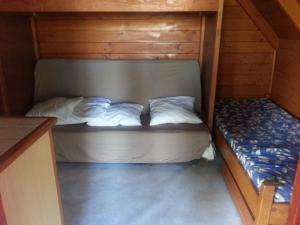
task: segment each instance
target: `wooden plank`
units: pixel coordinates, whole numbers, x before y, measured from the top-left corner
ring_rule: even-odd
[[[222,33],[222,41],[225,42],[264,42],[266,41],[263,35],[259,32],[255,30],[255,31],[234,30],[233,30],[223,30]]]
[[[272,89],[272,99],[279,105],[295,116],[300,118],[300,105],[299,101],[300,95],[299,89],[300,79],[300,66],[299,62],[300,54],[300,42],[296,41],[290,42],[282,41],[277,52],[277,62],[274,75]]]
[[[257,98],[268,97],[269,93],[268,91],[269,85],[258,85],[254,84],[256,85],[239,85],[241,86],[226,85],[218,86],[218,94],[219,98]]]
[[[218,149],[221,153],[231,172],[241,191],[241,192],[245,199],[254,217],[257,215],[257,210],[259,206],[259,202],[260,202],[258,194],[249,177],[234,155],[234,154],[230,148],[227,144],[220,131],[216,128],[215,132],[216,144]]]
[[[279,224],[286,225],[287,221],[289,206],[289,204],[275,203],[273,203],[271,210],[269,224]]]
[[[252,31],[256,31],[257,29],[253,22],[247,18],[243,19],[236,18],[232,19],[225,17],[223,21],[223,30],[235,30]]]
[[[62,43],[40,43],[40,49],[41,55],[46,54],[53,54],[64,53],[68,54],[75,53],[73,54],[86,53],[103,53],[118,54],[116,53],[125,54],[134,54],[134,53],[138,54],[145,53],[143,54],[152,53],[162,53],[187,54],[198,53],[199,49],[199,43],[66,43],[68,44]]]
[[[5,0],[0,0],[0,12],[71,12],[139,12],[152,12],[181,11],[217,11],[218,7],[218,0],[177,0],[175,1],[171,0],[165,1],[167,0],[104,0],[100,1],[82,0],[71,1],[67,0],[47,0],[39,1],[37,0],[31,1],[13,0],[15,1]]]
[[[216,25],[215,30],[216,28],[215,35],[214,45],[213,54],[213,58],[211,74],[210,91],[209,95],[208,110],[208,115],[207,124],[211,131],[213,128],[214,113],[215,107],[216,91],[217,85],[218,67],[219,63],[219,59],[221,42],[221,36],[223,20],[223,16],[224,0],[219,0],[219,7],[216,20]]]
[[[227,73],[240,75],[245,74],[245,75],[259,73],[270,74],[270,71],[272,67],[272,65],[268,64],[256,64],[258,63],[253,64],[249,64],[227,63],[225,64],[221,63],[220,66],[220,73],[225,74],[229,74]]]
[[[239,213],[241,217],[242,221],[244,225],[253,225],[254,221],[250,211],[247,205],[244,200],[242,195],[232,175],[225,162],[223,162],[222,167],[222,174],[225,182],[228,188],[232,198]]]
[[[293,188],[293,192],[290,206],[287,225],[299,225],[300,217],[300,160],[298,160],[297,172],[296,172],[294,184]]]
[[[273,49],[268,43],[264,42],[223,42],[221,48],[221,52],[224,53],[273,53]]]
[[[229,74],[222,75],[224,74],[219,74],[219,78],[218,83],[219,85],[233,87],[233,88],[237,86],[246,86],[251,85],[256,86],[254,85],[261,86],[269,86],[270,78],[265,76],[265,74],[253,74],[252,76],[246,75],[238,76],[234,74],[233,75]]]
[[[251,53],[247,53],[243,52],[241,53],[223,53],[222,56],[221,61],[222,65],[228,65],[226,64],[236,65],[234,64],[241,65],[251,65],[255,64],[257,65],[266,64],[272,66],[270,65],[273,61],[273,52],[271,53],[256,53],[258,52]],[[260,71],[255,71],[258,72]]]
[[[38,39],[40,43],[59,42],[93,42],[97,43],[104,42],[112,42],[110,43],[119,42],[170,42],[199,42],[200,38],[200,31],[196,30],[192,31],[189,30],[185,31],[153,31],[149,32],[133,31],[126,31],[128,30],[120,31],[91,31],[87,30],[79,31],[50,31],[40,31],[38,34]]]
[[[270,214],[272,206],[274,196],[275,192],[275,186],[266,182],[264,182],[261,186],[259,193],[259,197],[260,201],[258,210],[257,215],[255,219],[254,225],[267,225],[269,224]]]
[[[190,30],[200,30],[201,24],[201,20],[197,17],[190,19],[183,19],[180,17],[169,18],[147,19],[139,19],[135,20],[131,19],[114,19],[110,20],[102,19],[90,19],[88,18],[84,19],[79,16],[73,19],[63,18],[57,18],[50,16],[48,17],[37,18],[37,28],[38,32],[47,31],[45,32],[53,31],[57,32],[58,31],[94,31],[92,32],[101,31],[124,31],[125,28],[127,32],[128,31],[167,31]]]
[[[66,53],[52,53],[54,54],[45,53],[44,55],[43,53],[43,58],[57,58],[78,59],[83,59],[81,58],[88,59],[116,59],[120,60],[141,59],[158,59],[156,60],[165,59],[191,59],[198,60],[199,55],[197,54],[167,54],[169,53],[161,54],[156,54],[152,53],[142,54],[143,53],[135,54],[119,54],[121,53],[115,54],[110,54],[94,53],[96,54],[80,53],[77,54],[75,53],[70,54]]]
[[[125,59],[129,57],[128,59],[168,59],[172,58],[185,59],[199,59],[195,55],[199,55],[201,50],[200,41],[202,18],[199,14],[174,13],[168,14],[139,13],[135,14],[114,13],[94,14],[96,13],[74,14],[70,13],[64,17],[56,14],[52,15],[48,14],[37,17],[37,34],[39,46],[39,50],[42,58],[72,58]]]
[[[295,0],[278,0],[278,1],[282,8],[283,8],[290,18],[294,23],[297,27],[299,31],[300,29],[300,7],[299,2],[298,2]]]

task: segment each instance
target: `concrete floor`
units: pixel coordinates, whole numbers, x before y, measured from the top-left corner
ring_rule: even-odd
[[[221,176],[218,162],[196,161],[198,162],[183,164],[156,165],[120,164],[86,164],[58,163],[58,171],[61,184],[61,188],[65,220],[65,225],[186,225],[240,225],[242,224]]]

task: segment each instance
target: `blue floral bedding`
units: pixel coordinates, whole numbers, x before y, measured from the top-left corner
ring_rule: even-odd
[[[263,181],[271,181],[278,185],[275,196],[274,202],[289,202],[291,197],[293,183],[295,175],[298,160],[300,156],[300,121],[289,114],[268,99],[260,99],[258,100],[225,100],[218,103],[216,107],[216,125],[220,130],[240,161],[242,165],[247,172],[256,188],[259,189]]]

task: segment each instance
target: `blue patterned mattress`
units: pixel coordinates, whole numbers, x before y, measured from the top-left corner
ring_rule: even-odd
[[[247,172],[256,188],[259,189],[263,181],[271,181],[278,185],[275,196],[274,202],[289,202],[291,197],[293,183],[296,171],[298,158],[300,157],[300,121],[286,112],[271,101],[266,99],[261,99],[257,100],[225,100],[218,103],[216,107],[216,125],[220,130],[231,147],[244,168]]]

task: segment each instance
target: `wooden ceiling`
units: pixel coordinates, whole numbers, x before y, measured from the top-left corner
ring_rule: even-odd
[[[295,40],[300,40],[300,28],[299,30],[296,24],[295,25],[296,20],[292,20],[291,18],[300,20],[300,15],[297,17],[293,17],[287,13],[291,12],[286,9],[285,7],[285,9],[279,4],[285,4],[283,3],[279,3],[279,0],[250,0],[265,19],[271,26],[277,35],[280,39]],[[299,11],[300,9],[300,4],[299,6]],[[295,1],[296,3],[296,0],[292,0]]]

